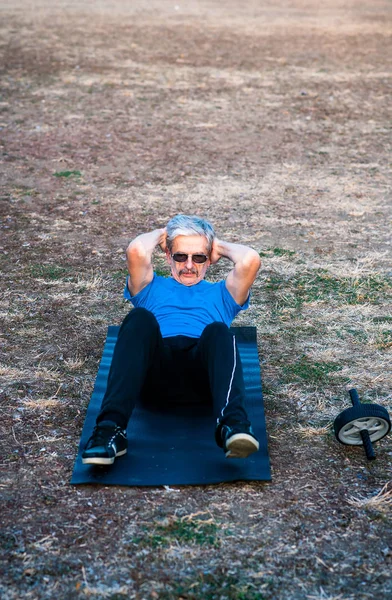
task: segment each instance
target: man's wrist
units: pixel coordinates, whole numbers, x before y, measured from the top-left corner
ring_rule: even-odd
[[[218,239],[214,240],[214,247],[216,255],[220,258],[226,258],[233,261],[233,259],[231,255],[230,248],[231,244]]]

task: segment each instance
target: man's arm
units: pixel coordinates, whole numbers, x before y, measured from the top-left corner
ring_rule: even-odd
[[[241,306],[248,298],[250,289],[256,277],[261,264],[260,258],[257,252],[251,248],[243,245],[225,242],[215,238],[213,244],[211,254],[211,263],[214,264],[222,257],[226,257],[234,263],[234,267],[229,273],[226,279],[226,287],[236,302]]]
[[[154,230],[150,232],[137,236],[129,245],[126,251],[127,265],[129,273],[128,287],[132,297],[138,293],[152,281],[153,277],[152,256],[153,252],[158,244],[164,251],[166,247],[166,228]]]

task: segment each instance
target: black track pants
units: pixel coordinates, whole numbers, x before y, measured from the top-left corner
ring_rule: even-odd
[[[230,424],[239,421],[245,424],[249,424],[244,405],[245,391],[241,364],[235,338],[226,325],[219,322],[214,322],[205,328],[200,338],[180,336],[162,338],[158,322],[152,313],[142,308],[134,308],[127,316],[122,323],[115,348],[109,374],[107,388],[97,421],[112,420],[125,429],[136,403],[143,399],[153,400],[155,404],[165,406],[166,403],[193,403],[202,400],[212,403],[214,415],[218,422]]]

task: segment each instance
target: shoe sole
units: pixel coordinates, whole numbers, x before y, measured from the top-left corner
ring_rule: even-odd
[[[242,433],[232,435],[226,442],[226,458],[246,458],[251,454],[259,450],[259,442],[254,438],[250,435]]]
[[[115,457],[110,458],[98,457],[82,458],[82,462],[83,464],[104,465],[110,465],[114,463],[115,459],[116,458],[120,456],[124,455],[127,453],[127,449],[117,452]]]

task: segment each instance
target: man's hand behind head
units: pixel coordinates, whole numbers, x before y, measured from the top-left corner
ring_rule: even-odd
[[[211,264],[215,264],[218,262],[222,255],[220,253],[218,249],[219,245],[219,239],[215,237],[213,241],[211,251],[210,258],[210,262]]]
[[[166,227],[162,229],[162,232],[158,242],[161,249],[165,252],[167,247],[166,241],[167,237],[167,231]]]

